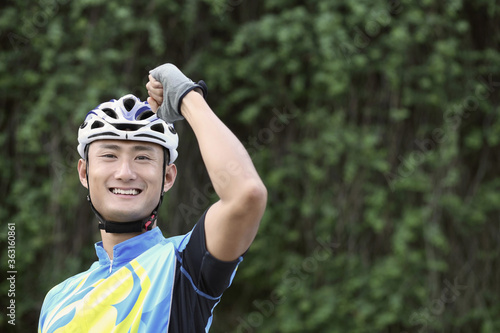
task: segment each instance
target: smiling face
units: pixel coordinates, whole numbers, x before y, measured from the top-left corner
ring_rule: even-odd
[[[162,147],[156,144],[146,142],[113,140],[100,140],[90,144],[88,154],[88,183],[90,187],[90,195],[93,204],[97,211],[107,220],[119,222],[127,222],[142,219],[148,216],[159,202],[161,190],[163,161],[164,157]],[[165,192],[173,185],[176,175],[176,168],[174,164],[167,166],[163,191]],[[78,168],[81,184],[87,188],[86,164],[84,160],[79,160]]]

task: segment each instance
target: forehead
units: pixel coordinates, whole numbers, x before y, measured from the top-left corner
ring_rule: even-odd
[[[161,146],[157,144],[148,142],[137,141],[113,140],[98,140],[90,143],[89,149],[94,150],[100,150],[105,149],[119,151],[148,151],[159,154],[163,151]]]

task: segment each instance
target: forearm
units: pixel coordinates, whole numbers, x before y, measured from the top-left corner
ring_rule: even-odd
[[[250,157],[242,144],[238,139],[214,113],[210,108],[201,95],[195,92],[190,92],[184,98],[181,107],[182,114],[188,122],[193,130],[198,141],[202,157],[215,190],[221,201],[226,203],[238,200],[246,200],[248,196],[258,195],[265,191],[264,186],[254,166]]]

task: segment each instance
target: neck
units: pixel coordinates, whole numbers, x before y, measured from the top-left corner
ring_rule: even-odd
[[[132,238],[146,232],[144,229],[142,232],[128,233],[108,233],[103,230],[100,230],[101,234],[102,242],[104,250],[106,251],[110,259],[113,260],[113,247],[118,244],[122,242]]]

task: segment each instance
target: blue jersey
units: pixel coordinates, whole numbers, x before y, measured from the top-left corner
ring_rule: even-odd
[[[40,315],[38,332],[173,332],[208,332],[212,321],[213,311],[224,291],[231,283],[241,258],[233,262],[222,262],[210,255],[206,249],[203,216],[192,231],[185,235],[168,238],[164,238],[158,227],[121,243],[113,247],[113,260],[110,260],[100,241],[95,245],[98,259],[87,271],[70,278],[50,290],[44,301]]]

